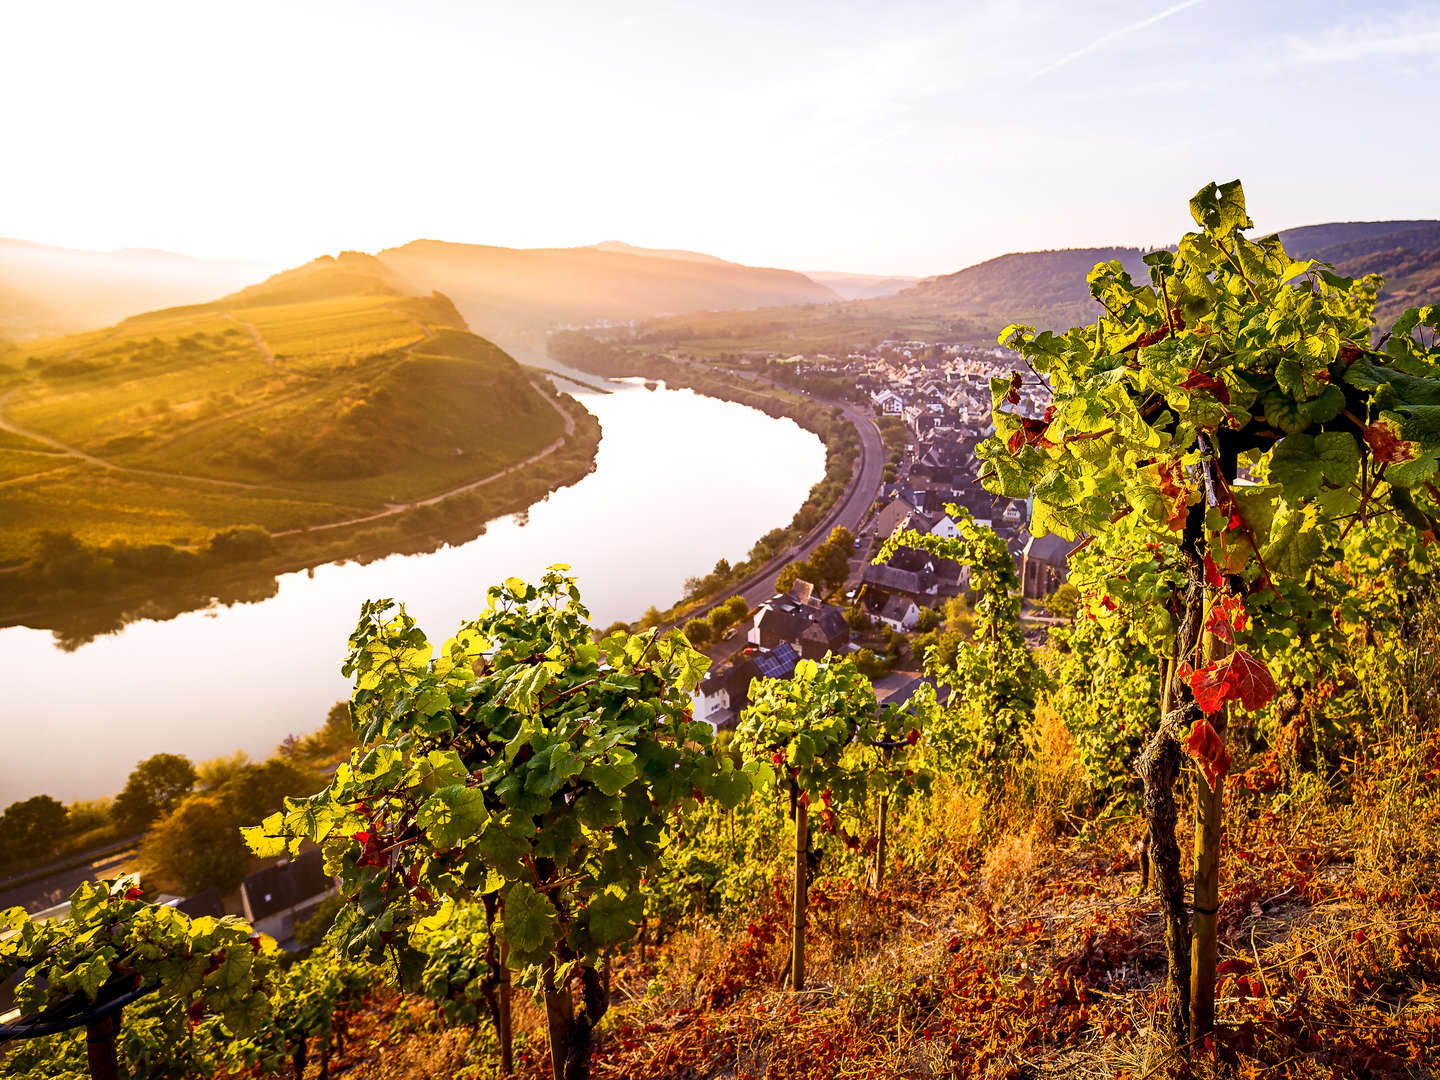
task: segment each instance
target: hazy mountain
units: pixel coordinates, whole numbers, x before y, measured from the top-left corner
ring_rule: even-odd
[[[805,275],[812,280],[833,290],[844,300],[877,298],[892,295],[917,284],[923,279],[914,277],[874,275],[827,271],[806,271]]]
[[[690,253],[619,251],[615,242],[600,246],[554,249],[521,249],[420,240],[378,253],[384,264],[417,290],[440,290],[452,299],[474,332],[492,340],[516,355],[543,356],[544,338],[550,329],[648,318],[665,314],[832,302],[840,299],[835,292],[794,271],[750,267]]]
[[[650,257],[736,266],[741,265],[708,254],[678,249],[657,249],[640,247],[620,241],[607,241],[589,246],[593,250]]]
[[[211,300],[241,287],[275,268],[271,264],[239,260],[204,260],[162,251],[131,249],[112,252],[83,251],[0,238],[0,337],[18,340],[101,327],[135,314],[166,307]]]

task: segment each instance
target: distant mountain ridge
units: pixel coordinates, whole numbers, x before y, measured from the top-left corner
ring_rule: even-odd
[[[698,342],[716,350],[810,351],[842,354],[847,346],[908,338],[991,344],[1005,324],[1022,323],[1056,331],[1093,321],[1097,313],[1085,279],[1097,261],[1117,260],[1137,279],[1146,275],[1142,248],[1094,247],[1005,254],[946,275],[921,281],[894,294],[813,308],[781,308],[725,314],[692,314],[657,320],[642,329],[642,340],[659,346]],[[1285,230],[1279,234],[1293,256],[1331,262],[1342,275],[1383,274],[1387,281],[1377,306],[1377,320],[1386,324],[1408,307],[1440,301],[1440,220],[1405,220],[1373,222],[1337,222]]]
[[[420,290],[438,290],[451,298],[472,329],[516,355],[542,357],[545,338],[552,329],[608,322],[625,322],[675,313],[831,303],[840,296],[796,271],[750,267],[694,253],[654,252],[609,242],[605,245],[572,248],[520,249],[421,239],[376,255],[395,274]]]

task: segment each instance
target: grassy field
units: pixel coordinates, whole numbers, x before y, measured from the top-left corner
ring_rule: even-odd
[[[520,367],[498,348],[472,334],[444,296],[411,297],[383,266],[367,256],[349,254],[309,264],[214,303],[149,313],[102,330],[31,344],[0,355],[0,564],[15,564],[30,555],[42,530],[67,530],[90,545],[118,541],[195,546],[223,527],[255,524],[272,533],[385,512],[481,478],[543,451],[566,432],[564,419]]]

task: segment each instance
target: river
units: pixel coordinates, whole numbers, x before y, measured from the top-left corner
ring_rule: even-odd
[[[21,627],[0,629],[3,759],[0,763],[0,806],[42,792],[67,801],[117,791],[136,761],[163,750],[198,761],[240,750],[262,759],[286,736],[317,729],[331,704],[349,695],[339,668],[362,601],[382,597],[400,598],[437,645],[484,607],[486,588],[511,575],[534,579],[551,563],[569,563],[597,626],[636,618],[651,604],[664,608],[679,598],[686,578],[706,574],[721,557],[738,562],[762,533],[788,522],[824,471],[824,446],[794,422],[683,390],[626,385],[602,395],[566,385],[603,424],[595,471],[518,514],[490,522],[485,533],[471,542],[421,555],[398,555],[368,563],[334,563],[279,577],[276,595],[257,603],[214,606],[164,621],[143,620],[64,652],[49,631]]]

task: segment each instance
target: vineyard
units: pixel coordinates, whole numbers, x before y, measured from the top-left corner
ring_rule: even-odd
[[[325,943],[296,958],[236,919],[194,919],[149,903],[134,880],[82,886],[65,921],[37,924],[17,908],[0,915],[0,977],[17,974],[19,1019],[0,1029],[0,1077],[150,1076],[687,1078],[836,1077],[1429,1077],[1440,1054],[1440,615],[1432,558],[1440,491],[1440,306],[1409,310],[1388,328],[1373,324],[1379,278],[1352,280],[1286,253],[1276,237],[1254,240],[1239,183],[1204,188],[1190,203],[1198,230],[1145,257],[1148,281],[1103,262],[1087,278],[1100,318],[1062,334],[1010,326],[1001,336],[1024,369],[992,384],[994,434],[979,447],[989,488],[1032,503],[1032,531],[1070,538],[1078,609],[1037,648],[1027,643],[1014,561],[1000,538],[953,507],[959,538],[892,535],[877,558],[900,546],[925,548],[968,567],[974,630],[952,659],[929,655],[926,682],[900,707],[885,706],[851,657],[801,661],[789,680],[757,679],[734,733],[692,720],[690,695],[709,665],[679,631],[597,634],[566,567],[491,587],[486,611],[436,642],[394,600],[367,602],[348,646],[354,749],[324,788],[244,831],[256,854],[276,858],[319,847],[340,894]],[[1015,412],[1022,386],[1040,382],[1050,404],[1039,417]]]

